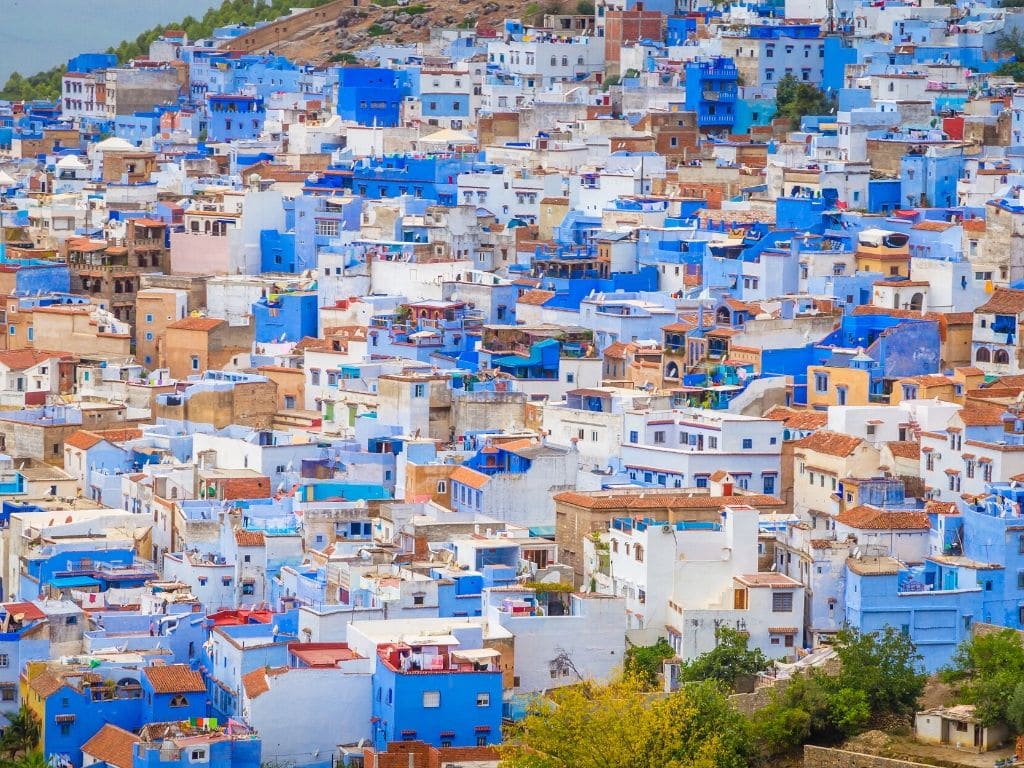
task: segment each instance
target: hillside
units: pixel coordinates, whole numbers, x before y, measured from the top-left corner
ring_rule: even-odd
[[[343,8],[329,20],[312,18],[308,24],[292,24],[286,33],[265,44],[243,47],[252,52],[273,52],[295,61],[319,66],[334,62],[348,60],[347,54],[377,43],[414,43],[428,40],[431,29],[456,26],[465,28],[480,25],[498,28],[505,18],[538,17],[545,13],[557,13],[561,9],[557,3],[549,2],[542,10],[536,3],[459,0],[452,2],[414,2],[401,6],[394,0],[379,0],[374,4],[353,6],[350,0],[345,0]]]

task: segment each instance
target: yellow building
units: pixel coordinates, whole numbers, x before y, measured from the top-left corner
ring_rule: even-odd
[[[829,406],[836,405],[862,406],[870,403],[870,372],[864,369],[848,367],[816,366],[807,366],[807,403],[809,408],[823,409]]]
[[[866,229],[859,234],[856,255],[857,271],[881,273],[886,276],[909,278],[910,268],[909,235],[878,229]]]

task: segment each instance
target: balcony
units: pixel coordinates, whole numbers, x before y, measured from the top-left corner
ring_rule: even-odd
[[[703,100],[711,102],[724,103],[730,103],[735,102],[737,95],[736,91],[724,90],[705,90],[702,94]]]
[[[698,116],[698,125],[701,126],[711,125],[730,126],[734,123],[734,116],[731,114],[702,114]]]

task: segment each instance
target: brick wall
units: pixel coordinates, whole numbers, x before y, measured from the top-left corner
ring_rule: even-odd
[[[261,476],[254,478],[229,478],[224,480],[222,486],[224,500],[245,499],[255,499],[268,498],[271,494],[269,477]]]
[[[405,741],[401,742],[390,742],[386,752],[378,752],[366,746],[363,753],[364,765],[380,768],[437,768],[450,763],[462,761],[472,762],[498,759],[497,749],[489,747],[459,747],[435,748],[421,741]]]
[[[860,753],[839,749],[826,748],[807,745],[804,749],[804,768],[930,768],[925,764]]]

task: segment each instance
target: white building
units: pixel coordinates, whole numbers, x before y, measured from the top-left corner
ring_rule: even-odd
[[[667,520],[637,520],[621,518],[613,521],[609,532],[609,571],[615,593],[625,598],[630,627],[637,630],[667,631],[671,645],[683,659],[691,659],[715,647],[717,626],[725,626],[749,633],[751,648],[760,648],[769,658],[793,658],[802,638],[804,618],[804,588],[798,581],[779,573],[758,573],[758,535],[759,513],[755,508],[739,504],[725,508],[720,522],[674,522]]]
[[[772,495],[778,491],[783,424],[777,421],[726,412],[688,408],[659,411],[630,411],[624,415],[622,464],[631,481],[665,487],[706,487],[712,475],[720,471],[730,472],[739,488]]]

